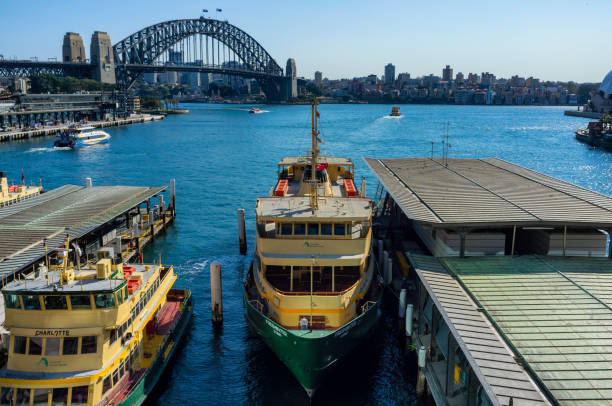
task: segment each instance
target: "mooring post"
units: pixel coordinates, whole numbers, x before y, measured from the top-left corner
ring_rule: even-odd
[[[406,306],[407,292],[406,288],[402,288],[400,292],[398,314],[400,319],[402,319],[407,316],[406,315]]]
[[[237,210],[238,226],[240,252],[244,256],[247,251],[247,244],[245,226],[245,213],[244,209],[240,208]]]
[[[213,323],[221,323],[223,320],[222,291],[221,265],[218,261],[213,261],[210,266],[211,301],[212,315],[212,319]]]
[[[418,371],[416,387],[416,392],[417,398],[422,398],[424,394],[425,390],[425,385],[426,381],[424,371],[426,360],[426,351],[425,346],[421,346],[418,351]]]
[[[170,182],[170,202],[172,206],[172,214],[173,220],[176,216],[176,210],[175,199],[175,179],[171,179]]]
[[[409,351],[412,349],[412,334],[413,314],[413,310],[414,304],[407,304],[405,308],[405,328],[406,346],[406,350]]]
[[[86,188],[91,188],[92,186],[92,178],[88,177],[86,179]]]
[[[388,251],[385,250],[383,253],[383,278],[384,284],[388,285],[390,283],[389,279],[390,269],[391,264],[390,261],[390,257]]]

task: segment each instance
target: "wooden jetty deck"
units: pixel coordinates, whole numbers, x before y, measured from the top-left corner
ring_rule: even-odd
[[[69,125],[56,125],[58,126],[53,126],[29,130],[22,130],[0,133],[0,142],[4,142],[29,139],[39,137],[51,136],[68,129]],[[164,119],[164,115],[146,115],[139,117],[131,117],[131,118],[89,122],[85,125],[97,128],[103,128],[150,122]]]

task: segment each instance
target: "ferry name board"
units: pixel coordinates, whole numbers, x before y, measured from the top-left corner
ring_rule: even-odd
[[[61,337],[70,336],[70,330],[44,329],[46,330],[36,330],[35,332],[35,336],[46,337]]]

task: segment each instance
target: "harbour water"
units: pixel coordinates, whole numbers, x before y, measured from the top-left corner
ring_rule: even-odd
[[[310,106],[266,106],[267,113],[249,115],[247,106],[189,104],[190,115],[170,116],[164,121],[107,129],[112,138],[110,143],[77,150],[52,149],[53,138],[45,138],[0,144],[0,169],[8,172],[9,178],[19,179],[23,168],[27,183],[41,180],[47,190],[67,183],[85,185],[85,177],[91,177],[95,185],[133,184],[154,186],[167,184],[174,177],[177,183],[177,218],[175,226],[146,249],[145,260],[153,260],[162,252],[162,262],[174,264],[179,275],[177,286],[190,286],[196,301],[196,311],[190,332],[158,391],[158,398],[151,404],[308,404],[307,397],[297,382],[261,341],[250,335],[242,314],[242,279],[249,264],[254,233],[254,204],[257,197],[268,193],[275,183],[277,161],[284,156],[305,152],[310,144]],[[402,118],[387,118],[391,105],[322,105],[320,125],[323,152],[355,158],[357,174],[366,177],[370,197],[377,184],[360,157],[400,157],[431,156],[440,157],[442,152],[441,141],[449,122],[449,157],[498,157],[606,194],[612,195],[612,153],[588,147],[575,140],[573,131],[586,125],[586,119],[563,116],[563,108],[549,107],[465,106],[401,106]],[[336,369],[315,397],[314,404],[414,404],[411,372],[403,354],[404,348],[395,318],[395,308],[388,308],[376,334]],[[216,330],[211,323],[208,264],[216,260],[222,263],[224,306],[224,324]],[[249,255],[239,256],[236,217],[238,207],[246,208]]]

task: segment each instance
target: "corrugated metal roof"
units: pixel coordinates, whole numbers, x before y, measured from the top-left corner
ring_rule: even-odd
[[[460,259],[446,258],[441,260],[460,280],[514,350],[526,361],[526,365],[560,405],[595,405],[612,404],[612,261],[604,258],[583,258],[522,256],[518,257],[476,257]]]
[[[62,245],[67,233],[72,238],[79,238],[94,230],[153,196],[162,192],[166,187],[103,186],[88,188],[71,185],[66,185],[22,202],[0,209],[0,276],[4,277],[44,257],[43,239],[47,239],[48,250],[53,250]]]
[[[421,255],[408,254],[408,258],[439,310],[483,387],[495,404],[509,405],[511,397],[514,405],[544,405],[549,404],[528,374],[516,361],[512,352],[506,345],[495,329],[478,309],[460,285],[435,257]]]
[[[377,159],[365,158],[366,162],[386,189],[408,217],[417,221],[434,225],[476,226],[489,225],[568,225],[601,227],[612,226],[612,198],[504,161],[496,158],[480,159],[449,159],[447,166],[438,160],[427,158]]]

